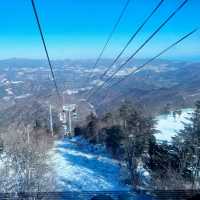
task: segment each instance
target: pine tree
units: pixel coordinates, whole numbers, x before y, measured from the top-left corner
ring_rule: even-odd
[[[137,110],[130,104],[126,104],[121,107],[119,111],[121,119],[122,119],[122,127],[123,131],[125,134],[126,138],[124,143],[125,147],[125,154],[128,168],[130,172],[132,183],[136,188],[139,184],[140,184],[138,170],[138,166],[142,164],[142,165],[146,165],[144,163],[148,156],[148,151],[150,142],[152,139],[154,132],[154,122],[150,117],[146,117],[142,115],[142,113]]]
[[[99,138],[99,121],[97,117],[93,114],[92,114],[88,116],[87,119],[88,123],[86,127],[86,137],[92,142],[96,143],[97,142],[98,144]]]
[[[185,126],[183,130],[182,129],[176,138],[175,137],[175,142],[178,147],[179,147],[180,151],[180,155],[182,162],[182,166],[183,170],[181,171],[190,171],[192,176],[193,184],[193,188],[196,188],[200,186],[200,101],[196,102],[196,107],[192,116],[189,120],[189,123],[185,124]]]
[[[112,152],[114,156],[117,156],[117,154],[120,150],[120,149],[122,142],[123,138],[124,140],[124,135],[122,129],[121,130],[120,126],[113,126],[110,128],[106,129],[106,136],[107,134],[106,140],[106,144],[107,148],[111,149]]]

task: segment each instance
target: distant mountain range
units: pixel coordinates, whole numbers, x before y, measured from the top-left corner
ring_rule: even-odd
[[[195,101],[200,99],[200,63],[194,62],[173,61],[158,59],[148,65],[133,76],[120,84],[107,91],[103,89],[99,94],[94,96],[91,100],[91,104],[98,105],[101,103],[101,111],[115,107],[125,99],[133,101],[137,104],[145,105],[145,107],[150,108],[151,112],[160,112],[166,105],[170,104],[172,108],[187,107],[193,106]],[[0,60],[0,105],[2,105],[1,110],[8,107],[21,99],[31,98],[49,101],[48,95],[55,94],[48,65],[46,59],[21,59],[14,58],[10,59]],[[88,82],[88,76],[93,71],[94,59],[78,60],[63,59],[65,60],[54,60],[52,61],[59,87],[62,92],[69,90],[74,91],[66,97],[67,100],[72,99],[76,99],[76,100],[84,98],[89,88],[96,88],[97,86],[103,80],[99,80],[99,75],[103,73],[112,61],[112,59],[101,59],[92,78]],[[141,65],[147,60],[145,59],[134,59],[128,63],[122,71],[118,73],[113,82],[129,74],[132,70]],[[121,58],[111,70],[112,71],[125,61]],[[104,99],[103,97],[105,93],[109,94]],[[107,78],[106,76],[103,81]]]
[[[161,60],[156,61],[147,66],[142,70],[135,74],[130,78],[113,87],[109,91],[105,90],[100,93],[108,94],[106,98],[102,98],[103,95],[98,94],[94,99],[93,103],[101,101],[102,103],[105,102],[105,108],[102,104],[101,110],[105,110],[106,106],[110,108],[116,104],[112,101],[112,97],[117,104],[123,100],[126,99],[133,101],[138,104],[146,105],[144,107],[150,108],[152,112],[160,112],[163,108],[167,104],[171,105],[172,109],[183,107],[190,107],[194,105],[195,101],[200,100],[200,63],[184,62],[176,62]],[[112,81],[113,83],[122,77],[117,77]],[[137,60],[136,63],[144,62],[144,60]],[[133,61],[132,66],[136,65]]]
[[[47,67],[48,65],[47,60],[45,59],[35,59],[17,58],[12,58],[8,59],[0,60],[0,67],[40,67]],[[62,66],[66,66],[77,65],[90,68],[93,67],[94,64],[96,60],[94,59],[58,59],[56,60],[52,60],[53,65],[54,65],[57,67]],[[129,62],[130,63],[126,66],[139,65],[145,62],[148,59],[133,59],[133,61]],[[101,59],[97,67],[102,67],[106,66],[112,62],[114,60],[110,59]],[[174,62],[167,60],[162,60],[158,59],[158,60],[152,62],[152,64],[156,64],[170,63],[174,63]],[[119,59],[119,61],[117,62],[117,66],[118,65],[124,61],[126,59]],[[181,62],[176,62],[179,63]]]

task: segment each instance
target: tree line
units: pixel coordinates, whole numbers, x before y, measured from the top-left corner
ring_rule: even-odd
[[[136,189],[141,189],[139,188],[157,190],[164,189],[168,190],[181,189],[199,189],[200,179],[200,101],[198,101],[193,114],[188,123],[184,125],[184,129],[179,132],[176,137],[174,137],[170,143],[156,141],[155,135],[158,131],[155,129],[156,121],[152,116],[147,116],[143,110],[135,106],[129,102],[127,102],[120,106],[117,110],[107,113],[100,118],[93,114],[88,116],[85,125],[75,127],[75,135],[82,135],[92,143],[94,144],[99,143],[106,146],[107,150],[111,152],[112,156],[117,159],[122,163],[126,165],[128,177],[127,183],[131,184]],[[141,174],[141,170],[146,173]]]

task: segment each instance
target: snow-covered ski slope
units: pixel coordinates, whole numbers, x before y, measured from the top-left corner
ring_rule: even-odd
[[[50,153],[51,166],[52,166],[55,174],[54,175],[56,178],[57,191],[130,191],[130,187],[122,183],[120,176],[121,174],[119,162],[111,158],[111,157],[102,146],[96,146],[90,145],[87,141],[82,138],[78,137],[71,138],[73,139],[66,138],[56,141],[53,148]],[[155,135],[157,140],[165,140],[170,142],[172,137],[176,135],[179,130],[184,128],[183,122],[187,123],[188,122],[187,118],[190,117],[193,110],[191,109],[183,109],[181,115],[174,118],[173,114],[165,115],[161,115],[157,117],[157,124],[156,129],[160,132]]]
[[[156,118],[157,122],[156,129],[159,131],[155,136],[157,140],[164,140],[168,142],[171,142],[172,136],[173,138],[176,134],[177,136],[177,132],[184,128],[184,123],[189,123],[188,118],[190,118],[193,111],[193,109],[189,108],[185,109],[180,110],[182,111],[182,112],[180,116],[176,116],[175,119],[172,112],[170,114],[166,115],[160,115],[157,117]]]
[[[51,164],[55,173],[54,176],[57,177],[57,190],[60,191],[129,191],[130,188],[124,184],[120,180],[120,167],[118,162],[105,153],[104,148],[90,145],[83,139],[79,138],[75,138],[71,139],[66,138],[62,140],[55,142],[54,148],[50,151],[51,160]]]

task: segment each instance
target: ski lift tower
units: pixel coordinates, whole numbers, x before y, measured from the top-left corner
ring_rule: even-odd
[[[67,136],[72,135],[72,114],[73,116],[75,112],[76,114],[76,104],[66,104],[68,105],[64,105],[63,108],[64,115],[66,116],[67,113],[68,115],[68,127],[69,127],[67,132],[66,130],[66,134],[69,135]]]

